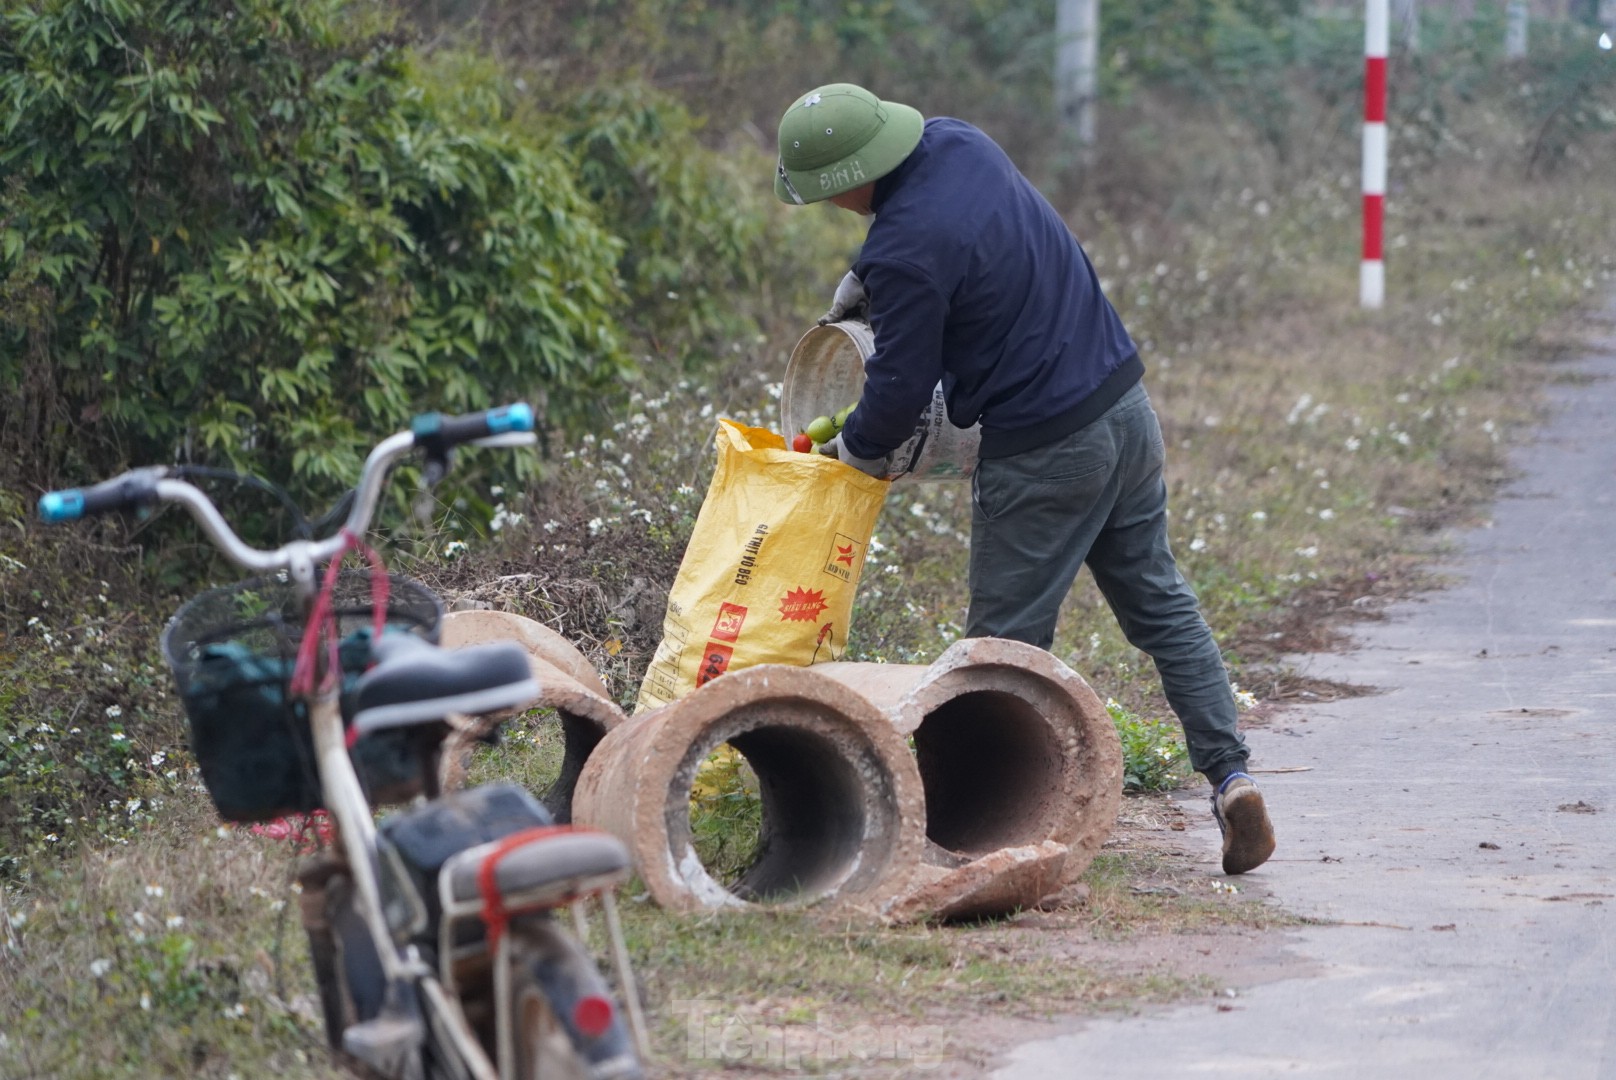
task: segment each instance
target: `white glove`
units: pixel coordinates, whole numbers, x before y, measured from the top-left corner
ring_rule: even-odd
[[[867,314],[869,299],[862,282],[851,269],[843,277],[837,287],[829,311],[818,319],[818,325],[825,325],[862,314]]]
[[[890,453],[874,459],[865,459],[854,456],[843,446],[841,433],[816,447],[816,452],[843,462],[876,479],[885,479],[890,469]]]

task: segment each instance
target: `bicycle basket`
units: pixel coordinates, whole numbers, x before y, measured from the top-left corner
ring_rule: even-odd
[[[265,577],[204,591],[181,607],[162,634],[161,651],[175,678],[188,721],[191,748],[215,808],[225,821],[262,821],[321,808],[321,798],[312,735],[304,703],[291,700],[287,690],[304,627],[302,603],[292,583]],[[370,571],[340,571],[332,594],[345,696],[369,662],[373,617]],[[387,791],[390,798],[408,798],[419,785],[418,765],[399,732],[381,732],[361,740],[352,751],[355,768],[368,791]],[[439,597],[417,582],[390,574],[385,630],[414,633],[436,644],[443,608]]]

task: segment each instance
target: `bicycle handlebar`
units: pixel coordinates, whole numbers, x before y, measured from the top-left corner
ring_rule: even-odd
[[[506,445],[531,442],[535,416],[531,407],[523,402],[456,417],[433,413],[417,417],[409,430],[382,439],[367,457],[343,531],[322,541],[299,541],[274,549],[256,549],[240,539],[206,494],[186,481],[169,478],[171,470],[163,465],[138,468],[93,486],[48,492],[39,499],[39,518],[50,524],[75,521],[85,516],[168,501],[182,503],[218,547],[237,565],[256,572],[287,568],[299,555],[319,564],[344,552],[348,542],[343,533],[361,537],[368,529],[389,464],[416,447],[425,448],[430,460],[442,461],[454,446],[469,443]]]
[[[532,432],[534,425],[534,415],[531,407],[524,403],[516,403],[481,413],[462,416],[448,416],[438,413],[423,414],[412,421],[411,429],[416,444],[431,453],[441,453],[459,444],[507,434]]]
[[[87,488],[77,488],[50,492],[41,497],[39,504],[40,517],[47,523],[59,523],[77,520],[81,517],[148,504],[157,499],[157,486],[167,470],[159,466],[137,469]]]

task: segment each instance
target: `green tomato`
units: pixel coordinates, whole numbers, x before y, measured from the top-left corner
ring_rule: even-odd
[[[804,430],[816,445],[826,443],[836,436],[838,429],[833,419],[828,416],[819,416],[809,423]]]
[[[855,402],[836,413],[833,419],[838,429],[844,427],[848,419],[856,408],[857,403]]]

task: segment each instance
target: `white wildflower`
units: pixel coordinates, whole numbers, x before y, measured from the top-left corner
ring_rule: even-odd
[[[513,525],[520,524],[525,518],[525,514],[510,511],[502,504],[498,504],[490,522],[490,531],[498,531],[506,525]]]

